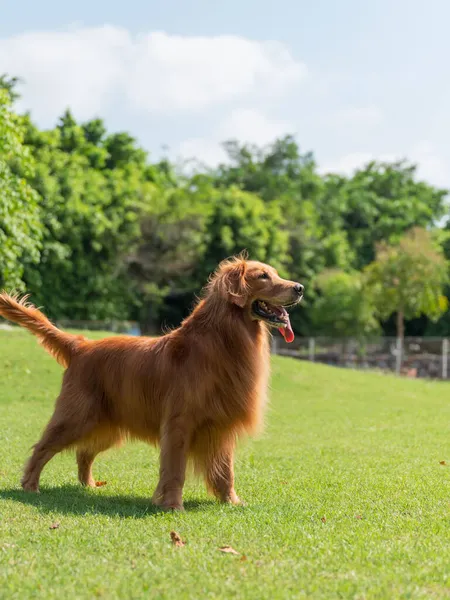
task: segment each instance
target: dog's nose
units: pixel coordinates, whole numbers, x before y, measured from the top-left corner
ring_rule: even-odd
[[[302,296],[304,291],[304,287],[302,284],[298,283],[296,283],[294,287],[294,289],[298,296]]]

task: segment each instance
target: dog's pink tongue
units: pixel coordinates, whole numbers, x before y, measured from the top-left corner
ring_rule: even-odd
[[[279,328],[280,333],[281,333],[287,343],[291,343],[294,339],[294,335],[290,322],[289,318],[288,317],[287,326],[284,328]]]

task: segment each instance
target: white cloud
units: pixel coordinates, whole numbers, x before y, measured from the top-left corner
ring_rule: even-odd
[[[232,111],[228,117],[222,121],[209,138],[192,138],[181,143],[178,149],[178,154],[185,158],[195,158],[201,162],[213,166],[226,160],[226,154],[221,146],[222,142],[232,139],[236,139],[243,143],[248,143],[263,146],[272,142],[278,137],[293,132],[288,122],[268,119],[261,111],[250,109],[237,109]]]
[[[124,68],[123,58],[131,42],[127,32],[110,27],[103,27],[98,29],[78,29],[66,32],[48,32],[28,33],[0,40],[0,71],[23,78],[25,84],[22,91],[23,97],[20,103],[21,108],[31,109],[37,120],[52,121],[69,105],[80,118],[87,118],[101,111],[110,100],[109,94],[117,93]]]
[[[176,117],[176,132],[169,131],[173,153],[186,158],[194,157],[213,166],[227,157],[219,144],[232,138],[262,146],[285,134],[301,130],[312,147],[331,147],[337,133],[342,155],[324,164],[320,171],[348,174],[372,160],[393,161],[405,157],[418,164],[418,176],[438,186],[450,188],[450,166],[447,148],[442,143],[423,141],[400,152],[390,152],[391,144],[385,140],[388,153],[350,152],[356,139],[370,149],[370,133],[388,117],[374,104],[360,105],[353,95],[345,107],[336,101],[334,78],[319,112],[315,103],[308,106],[308,93],[299,98],[294,87],[308,75],[305,65],[294,58],[284,44],[271,41],[258,41],[232,35],[212,36],[182,36],[154,31],[133,35],[124,28],[109,25],[93,28],[78,25],[62,31],[29,32],[0,40],[0,72],[22,77],[25,83],[21,90],[20,110],[31,109],[33,117],[41,127],[52,126],[65,108],[70,107],[78,120],[101,116],[132,132],[147,147],[155,143],[151,117],[161,116]],[[187,124],[191,130],[199,130],[214,117],[218,123],[210,135],[182,140],[178,124]],[[292,99],[282,105],[290,114],[286,118],[272,99],[292,91]],[[361,132],[361,136],[343,136],[339,126]],[[321,139],[323,123],[334,127],[334,134],[326,127],[327,140]],[[300,113],[311,115],[306,127],[298,121]],[[315,80],[314,75],[308,81],[313,87],[322,81],[320,73]],[[352,86],[349,79],[344,81],[346,88]],[[395,131],[396,123],[391,123],[390,130]],[[398,133],[392,139],[402,139]]]
[[[339,158],[335,162],[326,163],[318,169],[322,174],[329,173],[335,173],[349,176],[353,174],[357,169],[362,167],[371,161],[388,162],[393,162],[405,159],[412,163],[417,165],[417,178],[421,180],[426,181],[435,186],[450,190],[450,164],[441,156],[431,142],[423,141],[414,145],[409,152],[401,153],[384,153],[377,155],[373,153],[364,152],[350,153]]]
[[[367,105],[369,106],[351,107],[343,108],[331,115],[330,122],[336,125],[349,126],[372,126],[380,124],[383,120],[383,114],[380,108],[374,105]]]
[[[368,163],[375,160],[383,162],[393,162],[400,159],[394,154],[382,154],[377,156],[367,152],[355,152],[343,156],[334,161],[325,164],[318,169],[320,173],[325,174],[329,173],[340,174],[348,176],[352,175],[356,170],[364,166]]]
[[[209,107],[246,98],[266,98],[282,92],[306,76],[306,66],[294,59],[283,44],[276,42],[259,42],[236,36],[193,37],[172,35],[162,32],[151,32],[133,36],[125,29],[113,26],[85,28],[79,26],[63,32],[31,32],[0,40],[0,71],[24,78],[25,83],[21,108],[31,109],[38,122],[53,120],[69,105],[78,118],[89,118],[98,113],[105,114],[113,105],[145,113],[171,114],[178,111],[200,111]]]
[[[450,189],[450,165],[436,150],[432,143],[424,141],[417,144],[414,148],[412,154],[412,161],[418,164],[418,174],[420,178],[431,182],[435,185],[446,189]]]

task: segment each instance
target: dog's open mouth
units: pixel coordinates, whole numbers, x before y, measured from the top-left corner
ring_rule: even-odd
[[[260,320],[264,321],[271,326],[278,328],[280,332],[288,343],[292,342],[294,339],[294,334],[291,326],[289,314],[286,309],[288,307],[293,306],[299,302],[297,302],[284,306],[279,305],[279,306],[271,304],[266,301],[256,300],[252,303],[252,312],[253,316]]]

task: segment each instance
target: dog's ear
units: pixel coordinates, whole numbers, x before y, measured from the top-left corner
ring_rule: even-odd
[[[241,262],[231,269],[228,275],[228,290],[229,300],[233,303],[242,308],[245,306],[248,296],[248,292],[245,277],[246,266],[244,261]]]
[[[230,262],[222,263],[219,267],[219,277],[221,290],[227,301],[231,302],[242,308],[245,306],[248,298],[248,291],[245,277],[246,271],[246,263],[242,260],[231,263]]]

